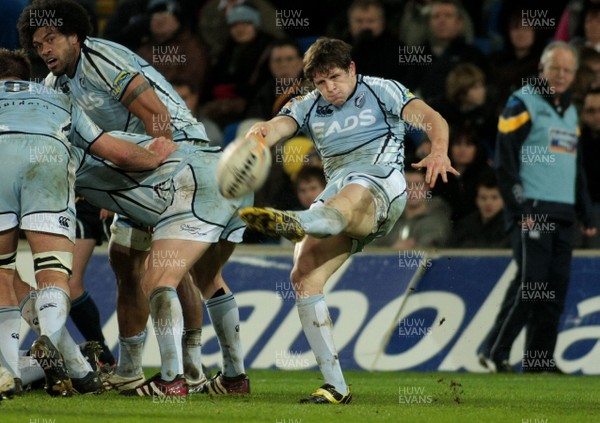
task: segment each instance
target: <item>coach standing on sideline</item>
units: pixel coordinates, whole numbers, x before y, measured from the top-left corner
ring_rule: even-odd
[[[542,52],[540,77],[512,94],[499,120],[497,144],[497,172],[502,196],[506,205],[506,218],[518,271],[507,292],[495,324],[486,341],[481,358],[488,357],[494,362],[498,371],[511,371],[508,361],[511,346],[524,325],[527,329],[526,342],[522,366],[524,372],[558,372],[554,355],[559,323],[568,286],[577,213],[583,223],[582,232],[587,236],[593,236],[596,232],[587,185],[578,151],[579,137],[577,112],[571,103],[569,89],[574,79],[578,64],[576,49],[563,42],[552,42]]]

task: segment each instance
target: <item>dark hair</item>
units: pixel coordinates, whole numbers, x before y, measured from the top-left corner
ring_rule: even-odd
[[[303,166],[297,174],[295,183],[297,188],[301,181],[309,181],[313,179],[317,179],[324,187],[326,184],[326,179],[322,168],[314,166]]]
[[[479,82],[485,85],[485,75],[479,67],[471,63],[460,63],[453,68],[448,75],[446,79],[446,96],[453,104],[460,104],[465,98],[469,90],[474,87]]]
[[[31,63],[24,50],[11,50],[0,48],[0,78],[15,77],[21,80],[27,80],[30,78],[31,70]]]
[[[485,171],[481,174],[477,183],[477,190],[481,187],[487,188],[488,189],[499,188],[498,183],[498,181],[495,173],[491,170],[487,171]]]
[[[377,0],[354,0],[348,8],[348,15],[350,15],[353,11],[357,9],[364,10],[371,8],[369,7],[374,7],[380,10],[381,14],[385,19],[385,12],[384,7],[381,1]]]
[[[45,27],[55,27],[61,34],[68,35],[76,34],[80,43],[92,32],[92,26],[88,12],[78,2],[71,0],[34,0],[31,4],[24,9],[19,18],[17,26],[22,47],[29,49],[33,48],[33,36],[36,30]]]
[[[304,74],[307,79],[312,80],[317,73],[327,74],[330,69],[337,67],[344,70],[348,70],[352,61],[351,53],[352,47],[347,43],[342,40],[324,37],[320,37],[314,44],[309,47],[304,56],[303,62],[304,64]]]
[[[274,48],[290,47],[294,49],[297,53],[298,57],[302,58],[302,53],[301,49],[299,45],[294,39],[290,38],[276,38],[270,45],[270,52],[272,52]]]

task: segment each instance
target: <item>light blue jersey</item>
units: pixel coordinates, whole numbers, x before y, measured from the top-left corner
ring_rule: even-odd
[[[65,95],[42,85],[26,81],[0,81],[0,134],[16,133],[41,136],[51,138],[62,143],[68,150],[70,141],[76,141],[78,146],[85,149],[99,137],[103,131],[91,121],[87,115]],[[79,132],[81,136],[74,138],[75,132]]]
[[[82,43],[80,56],[74,76],[70,79],[66,74],[58,77],[51,74],[47,76],[45,84],[60,90],[69,96],[82,107],[94,122],[106,131],[122,131],[140,134],[147,133],[143,122],[120,103],[131,80],[138,74],[143,75],[170,113],[174,141],[208,140],[204,126],[194,118],[185,103],[163,76],[143,59],[124,46],[105,40],[89,37]],[[163,131],[168,128],[168,123],[157,120],[153,124],[156,130]]]
[[[415,97],[408,89],[396,81],[366,76],[358,75],[356,90],[342,106],[338,107],[328,103],[316,89],[303,97],[296,97],[283,107],[279,114],[293,118],[304,133],[313,140],[316,150],[323,160],[325,172],[328,178],[335,178],[339,172],[355,166],[369,165],[379,165],[402,170],[404,157],[403,139],[405,131],[405,123],[401,117],[403,107]]]

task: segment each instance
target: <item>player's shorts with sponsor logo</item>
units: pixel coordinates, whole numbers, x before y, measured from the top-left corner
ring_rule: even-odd
[[[221,155],[219,150],[215,148],[191,151],[189,156],[179,164],[173,175],[171,191],[171,203],[161,215],[155,226],[151,239],[155,240],[168,239],[177,239],[213,243],[223,239],[236,243],[241,243],[245,225],[239,216],[238,211],[242,208],[251,206],[253,202],[253,193],[237,199],[226,199],[219,192],[216,179],[216,168]],[[136,243],[128,245],[139,250],[146,250],[149,244],[143,245],[140,241],[144,237],[142,228],[134,222],[135,216],[128,216],[124,219],[120,215],[113,223],[111,230],[113,237],[119,232],[123,233],[127,232],[132,235],[138,234]],[[119,240],[111,239],[122,245],[128,246],[126,240]]]
[[[338,193],[349,184],[359,184],[371,192],[375,205],[376,215],[373,224],[373,230],[370,235],[362,239],[353,240],[353,252],[359,252],[370,242],[389,233],[403,212],[406,202],[406,183],[403,173],[398,169],[386,166],[359,164],[361,165],[348,166],[332,175],[323,191],[317,198],[310,208],[322,206],[324,202]]]
[[[0,231],[18,227],[24,230],[43,232],[66,236],[73,241],[75,237],[74,176],[74,171],[69,149],[61,142],[49,136],[18,134],[0,134],[0,206]]]

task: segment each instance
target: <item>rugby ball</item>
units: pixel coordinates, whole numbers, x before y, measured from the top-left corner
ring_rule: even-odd
[[[231,144],[226,147],[217,167],[216,175],[219,191],[226,198],[238,198],[260,189],[267,179],[271,165],[271,154],[269,146],[263,137],[259,134],[253,134],[247,137],[235,139]]]

